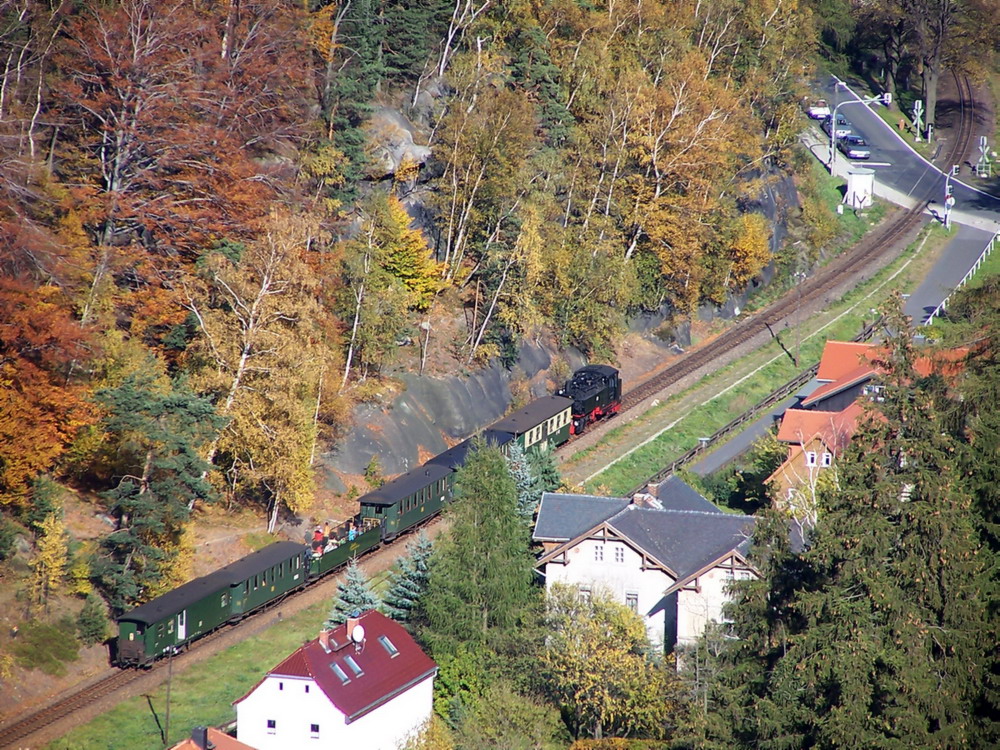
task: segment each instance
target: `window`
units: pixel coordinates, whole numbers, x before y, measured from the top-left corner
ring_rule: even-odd
[[[625,550],[623,546],[619,545],[615,547],[614,552],[615,562],[620,564],[625,562]]]
[[[741,570],[736,573],[737,580],[752,580],[753,576],[750,570]]]
[[[399,651],[389,639],[387,636],[381,635],[378,639],[383,648],[387,651],[391,658],[393,658],[398,655]]]
[[[283,691],[283,682],[279,682],[278,684],[279,688],[279,691]]]
[[[350,682],[350,678],[348,676],[340,666],[338,663],[334,663],[330,665],[331,668],[344,685],[348,684]]]
[[[828,452],[823,452],[821,459],[821,465],[824,467],[830,467],[832,464],[832,454]]]
[[[345,657],[345,661],[352,671],[355,676],[359,677],[363,675],[363,671],[359,664],[355,660],[352,656],[349,655]]]
[[[814,451],[809,451],[805,453],[806,459],[806,466],[811,467],[815,467],[817,464],[817,453]]]
[[[276,733],[276,720],[272,719],[268,719],[266,723],[267,727],[267,733],[272,735]]]
[[[305,693],[307,693],[307,695],[310,691],[310,686],[311,685],[307,684],[303,687],[305,688]]]
[[[591,587],[587,586],[579,586],[579,597],[581,601],[586,602],[590,602],[592,597]]]
[[[604,558],[604,548],[603,544],[597,544],[594,548],[594,558],[595,562],[603,562]]]
[[[319,724],[310,724],[310,730],[311,738],[319,738]]]
[[[724,577],[727,580],[733,580],[735,576],[734,575],[734,569],[730,568],[723,569]]]
[[[625,602],[627,607],[634,612],[638,614],[638,594],[633,592],[627,592],[625,596]]]

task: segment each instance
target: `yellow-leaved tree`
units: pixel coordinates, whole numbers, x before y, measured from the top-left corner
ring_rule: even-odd
[[[30,564],[33,572],[31,588],[33,602],[37,604],[47,604],[49,596],[61,589],[68,561],[68,534],[60,513],[52,512],[40,524],[35,555]]]
[[[759,213],[745,213],[738,220],[737,232],[731,244],[732,262],[728,285],[735,288],[742,288],[766,266],[770,259],[770,234],[766,219]]]
[[[676,678],[663,663],[657,663],[650,658],[650,647],[643,622],[632,610],[599,593],[588,600],[581,598],[575,588],[559,585],[550,590],[547,602],[547,618],[550,635],[542,657],[542,669],[549,691],[561,707],[575,736],[589,735],[597,739],[608,736],[664,738],[666,721],[672,710],[672,687]]]
[[[332,319],[320,303],[320,279],[306,262],[306,252],[327,240],[316,221],[276,210],[270,215],[254,241],[246,244],[223,243],[201,260],[199,284],[187,289],[187,305],[198,321],[200,335],[188,350],[193,387],[212,398],[218,414],[229,422],[209,447],[207,459],[213,463],[229,492],[267,508],[269,530],[274,528],[281,505],[298,512],[311,503],[314,489],[311,465],[316,431],[315,416],[321,409],[318,401],[331,390],[322,388],[323,380],[336,364]]]

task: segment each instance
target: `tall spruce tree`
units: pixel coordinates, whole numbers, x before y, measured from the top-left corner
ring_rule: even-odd
[[[1000,643],[1000,275],[986,277],[982,283],[959,294],[949,307],[948,314],[953,323],[948,343],[969,348],[959,386],[961,397],[954,402],[954,423],[962,443],[959,460],[973,495],[973,510],[984,547],[984,563],[989,575],[984,592],[993,632],[984,640],[988,644]],[[993,648],[983,681],[983,690],[975,716],[983,723],[982,733],[995,738],[1000,737],[1000,652]]]
[[[457,472],[455,499],[446,512],[450,527],[446,537],[438,543],[432,559],[428,589],[423,601],[428,623],[422,633],[437,651],[452,652],[462,643],[474,649],[494,643],[515,628],[538,596],[532,585],[532,558],[529,552],[528,530],[518,514],[516,488],[501,451],[477,441],[464,466]]]
[[[433,544],[423,531],[414,542],[407,546],[408,555],[398,560],[392,575],[389,588],[384,597],[383,609],[386,614],[399,622],[405,623],[412,622],[417,615],[421,598],[426,590],[428,580],[430,560]]]
[[[114,613],[159,594],[168,581],[167,570],[177,551],[181,533],[189,516],[188,505],[193,499],[213,500],[216,493],[205,477],[210,467],[199,451],[212,440],[223,424],[209,401],[192,393],[185,385],[136,374],[125,379],[118,387],[99,391],[96,397],[106,411],[104,427],[116,454],[121,478],[118,485],[103,495],[118,528],[102,540],[100,551],[92,566],[95,580]]]
[[[516,440],[511,444],[506,458],[508,469],[514,481],[517,495],[517,508],[519,516],[527,522],[531,522],[538,500],[535,491],[535,480],[530,469],[527,456]]]
[[[756,624],[743,617],[736,625],[745,659],[735,659],[720,680],[720,697],[726,688],[742,693],[742,712],[729,711],[730,725],[716,737],[722,745],[753,747],[986,747],[992,743],[975,718],[986,661],[984,645],[989,635],[988,614],[981,594],[986,579],[969,494],[956,464],[956,443],[944,428],[933,395],[917,375],[911,334],[897,297],[885,310],[893,336],[886,342],[881,389],[839,466],[840,484],[821,497],[821,513],[800,560],[786,612],[767,607]],[[738,689],[740,679],[750,684],[752,692]]]
[[[325,624],[326,628],[332,628],[345,623],[348,617],[356,612],[360,613],[380,607],[380,601],[378,597],[372,590],[366,576],[357,564],[356,559],[352,559],[348,564],[345,579],[337,585],[337,595]]]

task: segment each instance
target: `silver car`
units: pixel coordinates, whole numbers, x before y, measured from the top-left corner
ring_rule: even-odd
[[[870,158],[871,154],[870,149],[866,141],[860,136],[851,134],[840,138],[837,144],[838,149],[848,158],[861,160]]]
[[[834,134],[836,138],[842,138],[852,133],[852,127],[848,120],[842,115],[836,115],[836,125],[834,129]],[[822,122],[822,129],[829,135],[833,126],[830,116]]]

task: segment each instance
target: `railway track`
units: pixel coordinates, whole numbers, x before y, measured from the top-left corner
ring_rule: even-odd
[[[714,340],[685,356],[678,362],[624,394],[622,410],[634,408],[651,396],[708,366],[722,354],[745,343],[782,322],[797,309],[799,291],[794,295],[789,294],[735,325]],[[839,256],[801,284],[801,295],[821,296],[829,294],[852,276],[855,268],[873,263],[892,252],[892,245],[918,225],[927,202],[904,212],[899,211],[877,231],[869,235],[851,250]],[[23,718],[0,727],[0,748],[13,748],[36,732],[146,677],[151,672],[168,668],[168,662],[160,659],[149,671],[125,670],[117,671],[50,705]],[[974,102],[971,85],[966,77],[955,75],[961,97],[959,133],[949,149],[945,164],[959,163],[971,147],[974,124]],[[273,602],[235,625],[222,627],[191,645],[191,651],[204,648],[232,628],[257,620],[279,602]]]
[[[795,312],[802,298],[826,297],[856,274],[858,268],[867,268],[895,252],[894,244],[918,226],[929,203],[925,201],[907,210],[898,210],[877,230],[869,234],[850,250],[838,256],[800,284],[795,294],[787,294],[762,310],[731,326],[717,338],[686,355],[682,359],[623,395],[622,411],[634,408],[647,399],[708,366],[723,354],[780,325]],[[958,164],[973,144],[975,102],[968,77],[955,75],[960,95],[960,124],[955,140],[950,144],[944,164]]]

